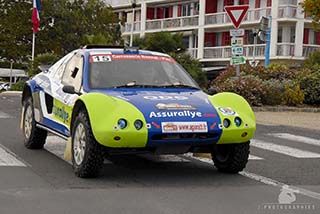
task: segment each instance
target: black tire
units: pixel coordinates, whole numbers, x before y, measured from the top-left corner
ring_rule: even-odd
[[[22,123],[22,127],[24,138],[24,144],[26,148],[31,149],[42,149],[46,141],[47,135],[47,131],[40,128],[36,127],[36,122],[34,116],[34,109],[32,99],[30,96],[23,101]]]
[[[103,146],[98,143],[95,139],[93,135],[88,115],[85,110],[81,110],[75,118],[72,129],[72,158],[73,168],[75,173],[78,177],[85,178],[90,178],[99,176],[103,166],[104,156],[104,150]],[[84,154],[81,162],[77,161],[77,152],[75,148],[77,145],[76,138],[75,140],[77,129],[81,129],[83,125],[84,131],[83,129],[84,136],[83,138],[85,143]]]
[[[248,161],[250,150],[249,142],[245,142],[247,143],[233,144],[216,145],[213,152],[212,153],[212,159],[216,168],[221,172],[234,174],[239,172],[243,170],[245,168]]]

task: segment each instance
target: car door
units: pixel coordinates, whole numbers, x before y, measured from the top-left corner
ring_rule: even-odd
[[[57,81],[57,86],[53,96],[53,106],[52,111],[55,122],[62,124],[64,127],[64,129],[56,130],[58,131],[66,136],[69,136],[70,131],[69,129],[71,120],[71,116],[74,103],[82,90],[82,79],[84,62],[84,58],[80,53],[75,53],[68,61],[64,67],[63,72],[59,71],[55,74],[58,79],[60,75],[62,77],[58,83]],[[74,86],[74,93],[68,93],[64,92],[63,87],[65,86]]]

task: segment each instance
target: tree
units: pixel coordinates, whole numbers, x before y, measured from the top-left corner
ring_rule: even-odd
[[[3,60],[19,62],[26,61],[31,54],[32,31],[31,16],[31,11],[32,5],[30,0],[21,0],[17,1],[7,0],[0,0],[0,59]]]
[[[311,17],[313,20],[313,24],[315,29],[319,29],[320,27],[320,5],[319,0],[305,0],[301,3],[302,9],[303,7],[305,14],[306,12],[307,17]]]
[[[202,71],[200,62],[196,59],[192,58],[189,53],[186,52],[186,47],[183,42],[183,34],[172,34],[169,32],[158,32],[160,33],[149,34],[142,38],[136,38],[133,44],[136,46],[140,46],[141,48],[165,53],[171,56],[188,71],[188,72],[197,82],[202,88],[207,88],[207,79],[206,74]]]

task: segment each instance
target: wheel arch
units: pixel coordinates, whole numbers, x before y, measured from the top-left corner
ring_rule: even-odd
[[[79,112],[83,109],[87,111],[85,104],[81,99],[78,99],[75,104],[72,112],[70,127],[70,137],[72,134],[72,128],[76,117]]]

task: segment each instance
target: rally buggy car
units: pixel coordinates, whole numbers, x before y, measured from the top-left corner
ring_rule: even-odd
[[[40,149],[44,146],[48,132],[55,134],[66,139],[71,138],[73,167],[76,175],[80,177],[93,177],[98,175],[101,170],[105,155],[150,153],[159,154],[174,154],[207,152],[212,153],[213,161],[220,172],[237,173],[245,168],[249,154],[249,140],[253,137],[256,127],[254,113],[245,99],[238,95],[231,93],[220,93],[210,96],[203,92],[196,83],[175,60],[165,54],[143,50],[133,49],[88,46],[69,53],[57,62],[45,72],[40,73],[26,82],[22,97],[22,128],[25,139],[24,144],[28,149]]]

